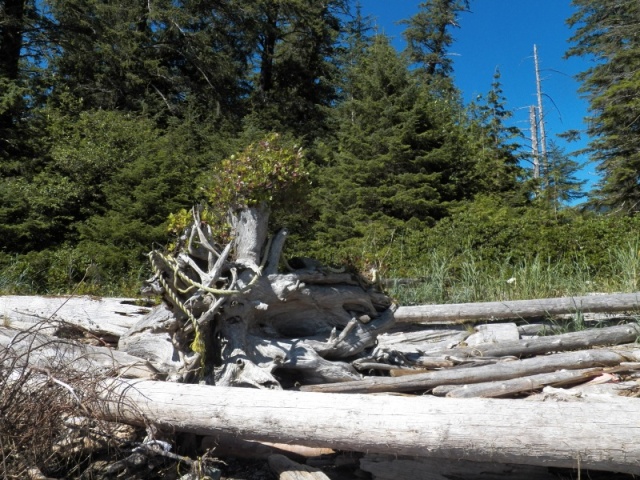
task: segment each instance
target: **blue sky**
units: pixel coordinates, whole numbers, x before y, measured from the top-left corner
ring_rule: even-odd
[[[514,113],[514,123],[529,135],[529,106],[537,103],[533,51],[533,44],[537,45],[543,91],[547,137],[554,140],[568,152],[584,147],[589,140],[584,133],[580,142],[568,144],[556,138],[557,134],[572,129],[585,131],[584,118],[587,114],[587,103],[578,93],[579,84],[574,75],[590,67],[588,60],[581,58],[564,59],[572,32],[564,21],[575,11],[568,0],[470,0],[471,12],[460,15],[460,28],[453,31],[455,41],[450,50],[454,60],[454,75],[456,84],[467,102],[489,91],[496,66],[500,69],[502,85],[509,109]],[[419,0],[361,0],[364,15],[370,15],[380,31],[392,37],[395,47],[403,50],[402,27],[397,21],[411,17],[417,10]],[[587,157],[577,157],[584,166],[579,176],[591,184],[597,181],[594,164],[587,163]]]

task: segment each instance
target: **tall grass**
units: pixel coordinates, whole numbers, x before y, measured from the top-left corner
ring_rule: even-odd
[[[403,305],[437,303],[459,303],[489,301],[499,301],[581,295],[596,292],[608,293],[638,291],[640,277],[640,243],[636,241],[610,253],[611,262],[608,268],[601,271],[594,271],[586,261],[578,257],[568,258],[562,261],[554,261],[536,256],[530,259],[514,262],[509,257],[499,261],[483,258],[480,252],[467,249],[456,255],[446,255],[436,252],[428,263],[415,271],[414,277],[418,280],[408,285],[394,285],[389,293]]]

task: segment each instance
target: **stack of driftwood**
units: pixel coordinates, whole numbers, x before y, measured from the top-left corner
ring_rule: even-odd
[[[102,405],[89,408],[102,418],[127,424],[153,426],[159,431],[196,433],[200,449],[210,449],[216,458],[239,457],[268,460],[274,472],[297,473],[286,478],[341,478],[354,469],[370,473],[377,479],[424,478],[558,478],[549,466],[640,474],[639,420],[640,349],[636,343],[640,330],[633,317],[605,315],[589,320],[587,310],[633,311],[640,296],[629,294],[560,299],[448,306],[401,307],[395,312],[398,322],[352,362],[358,379],[331,383],[295,384],[286,390],[233,388],[170,382],[167,366],[119,350],[116,345],[150,322],[153,318],[170,318],[166,306],[147,307],[127,299],[0,297],[5,326],[0,328],[0,345],[25,360],[25,367],[50,374],[61,367],[93,372],[102,384]],[[520,317],[517,321],[497,320],[503,315],[496,309],[482,322],[460,324],[456,319],[472,316],[477,310],[499,307]],[[533,305],[551,305],[565,302],[570,319],[550,321],[544,312],[526,311]],[[589,328],[569,334],[562,331],[575,320],[575,302],[581,303],[581,319]],[[82,398],[81,388],[74,386],[74,394]],[[355,457],[343,452],[366,452]]]
[[[368,281],[356,273],[329,268],[307,258],[282,259],[285,230],[267,239],[268,212],[259,205],[236,212],[236,240],[225,246],[216,245],[211,231],[194,210],[194,221],[173,254],[154,251],[149,256],[155,273],[146,290],[162,296],[162,304],[153,307],[132,299],[0,297],[0,356],[2,360],[0,410],[11,407],[11,398],[21,393],[26,400],[54,388],[64,393],[76,410],[66,409],[62,432],[52,442],[58,454],[84,452],[92,458],[117,438],[128,455],[91,472],[91,478],[148,478],[156,457],[188,466],[182,478],[220,477],[221,473],[209,459],[241,456],[266,460],[280,478],[351,478],[369,475],[374,479],[556,478],[553,468],[640,474],[640,402],[637,398],[640,349],[636,343],[640,330],[633,313],[640,311],[640,293],[458,305],[397,306],[376,281]],[[2,440],[3,456],[38,478],[44,468],[16,446],[8,457]],[[146,437],[141,439],[123,425],[144,427]],[[585,318],[588,313],[606,314],[590,325]],[[567,324],[593,326],[567,333]],[[167,471],[154,471],[158,478],[172,478]],[[565,324],[557,315],[572,317]]]

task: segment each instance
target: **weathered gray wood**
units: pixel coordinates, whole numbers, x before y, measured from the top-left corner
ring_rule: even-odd
[[[520,340],[518,328],[514,323],[501,323],[499,324],[487,324],[479,325],[474,328],[474,333],[465,339],[464,343],[470,347],[474,347],[481,345],[493,344]]]
[[[76,370],[83,373],[98,375],[116,375],[126,378],[157,378],[159,372],[146,361],[140,358],[110,348],[85,345],[69,340],[64,340],[36,332],[26,332],[0,327],[0,358],[15,358],[16,361],[11,368],[36,367],[50,371],[62,368]]]
[[[518,400],[456,399],[378,395],[341,395],[286,391],[231,388],[147,381],[130,381],[115,379],[104,383],[100,405],[91,404],[92,411],[101,413],[104,418],[135,424],[150,422],[163,429],[209,435],[224,432],[247,440],[270,441],[344,450],[504,463],[595,469],[640,474],[640,441],[640,423],[629,420],[640,418],[640,401],[621,398],[612,409],[608,403],[552,402],[531,403]]]
[[[546,467],[493,463],[483,463],[470,461],[433,458],[398,456],[368,453],[360,461],[360,468],[372,474],[374,480],[397,480],[401,479],[424,480],[557,480],[556,476],[551,474]]]
[[[380,335],[378,338],[377,352],[391,352],[389,351],[404,353],[420,352],[426,354],[448,350],[456,346],[470,335],[470,332],[454,330],[433,330],[429,330],[413,332],[398,332]]]
[[[193,354],[189,355],[182,352],[175,337],[180,325],[173,311],[169,309],[167,305],[163,304],[153,308],[148,314],[143,317],[131,328],[120,337],[118,343],[118,350],[149,361],[154,367],[168,375],[173,380],[183,380],[186,375],[185,370],[198,361]]]
[[[529,318],[580,312],[623,312],[640,310],[640,293],[636,293],[540,299],[530,300],[460,304],[425,305],[400,307],[395,315],[397,322],[416,323],[455,323],[486,320]]]
[[[61,296],[52,297],[40,296],[0,296],[0,317],[4,326],[22,330],[46,322],[59,326],[61,322],[91,333],[96,336],[107,335],[118,337],[123,334],[135,324],[141,318],[149,312],[150,308],[137,305],[136,299],[126,298],[99,298],[84,296],[75,297]]]
[[[270,456],[274,454],[279,454],[284,455],[293,460],[303,462],[309,457],[318,457],[322,455],[329,455],[335,453],[332,449],[324,448],[314,448],[297,445],[277,443],[251,441],[245,440],[229,434],[223,434],[219,433],[214,436],[204,436],[199,444],[202,451],[210,450],[214,452],[217,457],[231,457],[253,459],[261,459],[265,460]]]
[[[452,398],[470,398],[474,397],[493,398],[504,397],[523,392],[527,392],[531,393],[548,385],[553,385],[583,382],[602,374],[603,368],[590,368],[592,369],[565,370],[549,373],[538,374],[529,376],[496,382],[486,382],[460,386],[447,392],[446,396]]]
[[[268,457],[268,463],[272,471],[278,474],[280,480],[330,480],[321,470],[298,463],[280,454],[274,454]]]
[[[636,341],[640,335],[640,325],[633,323],[624,325],[586,330],[557,335],[534,337],[526,339],[511,341],[507,341],[495,344],[481,344],[471,347],[458,347],[449,349],[446,353],[452,356],[470,357],[474,356],[483,357],[503,357],[510,356],[523,357],[563,351],[583,349],[596,346],[620,345]]]
[[[552,372],[562,369],[575,369],[605,366],[614,366],[626,361],[633,361],[637,359],[638,353],[630,352],[615,352],[611,350],[593,350],[564,353],[505,362],[472,368],[450,369],[399,377],[372,377],[362,380],[346,382],[338,384],[314,385],[302,386],[301,391],[348,393],[401,392],[411,392],[428,390],[440,385],[459,385],[492,381],[505,380],[535,374]]]

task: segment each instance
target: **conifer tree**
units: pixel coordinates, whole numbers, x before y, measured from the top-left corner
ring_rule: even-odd
[[[407,64],[390,45],[387,37],[378,34],[353,72],[354,84],[353,97],[345,101],[338,109],[339,118],[338,139],[335,153],[321,173],[320,186],[314,194],[314,203],[321,213],[316,228],[321,243],[336,242],[364,234],[370,222],[379,222],[390,227],[408,225],[414,228],[422,228],[447,215],[449,208],[472,193],[469,187],[471,158],[463,126],[455,121],[464,114],[456,103],[450,103],[432,94],[412,76]]]
[[[580,198],[585,197],[582,188],[586,181],[578,178],[577,173],[582,166],[574,160],[558,145],[554,142],[550,142],[548,153],[548,169],[545,176],[545,188],[542,192],[542,197],[551,211],[556,214],[569,203]]]
[[[509,198],[512,202],[521,203],[527,195],[526,185],[522,183],[524,171],[519,165],[520,157],[518,153],[520,146],[519,141],[522,137],[522,132],[516,127],[507,123],[512,116],[512,112],[506,109],[506,100],[502,89],[500,69],[496,69],[491,87],[485,98],[479,96],[469,107],[471,119],[470,130],[470,137],[475,144],[477,149],[473,173],[474,179],[474,192],[488,194],[496,194]]]
[[[255,65],[255,72],[250,80],[251,90],[251,114],[245,121],[250,127],[265,130],[290,131],[297,137],[306,136],[309,141],[326,130],[325,122],[328,109],[336,99],[338,74],[336,62],[338,40],[342,30],[342,22],[340,16],[347,8],[345,0],[331,0],[323,3],[310,0],[288,0],[280,1],[268,0],[249,2],[244,5],[246,17],[246,30],[253,48],[252,59]]]
[[[124,0],[105,2],[90,0],[49,0],[57,28],[53,40],[59,49],[50,59],[51,71],[56,80],[55,97],[66,92],[83,99],[84,108],[118,109],[158,117],[184,116],[191,106],[197,105],[201,112],[212,112],[212,116],[237,114],[239,100],[244,94],[241,81],[247,73],[247,50],[238,38],[237,26],[230,17],[238,14],[233,9],[187,1],[183,2]]]
[[[635,0],[624,0],[613,2],[605,0],[573,0],[572,4],[578,10],[567,22],[572,27],[577,27],[571,40],[573,44],[566,56],[583,56],[595,59],[595,64],[577,77],[582,81],[581,90],[589,102],[591,115],[588,121],[588,132],[592,139],[589,148],[592,160],[598,163],[597,170],[602,174],[602,180],[592,194],[590,201],[596,206],[611,210],[620,210],[631,213],[640,212],[640,123],[638,113],[640,105],[640,38],[637,33],[640,20],[640,3]]]
[[[451,57],[448,56],[450,47],[453,42],[451,28],[458,27],[458,13],[469,10],[469,0],[427,0],[419,4],[419,10],[414,16],[403,22],[407,27],[403,34],[407,42],[407,52],[412,63],[416,64],[427,82],[432,82],[438,79],[449,78],[453,70]]]

